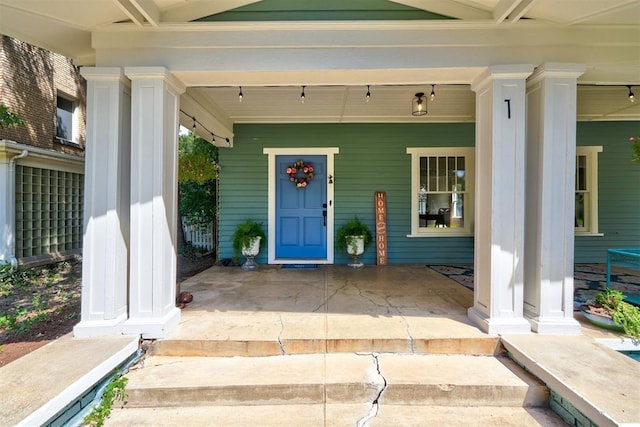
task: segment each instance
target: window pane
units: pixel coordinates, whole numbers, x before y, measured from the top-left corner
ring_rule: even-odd
[[[437,191],[437,158],[433,157],[428,157],[428,172],[429,180],[427,188],[428,191]]]
[[[578,191],[583,190],[581,191],[587,190],[586,162],[586,156],[578,155],[576,161],[576,190]]]
[[[419,199],[419,226],[431,228],[464,228],[464,195],[460,193],[447,193],[429,194],[425,192],[418,195]]]
[[[446,171],[446,167],[447,157],[438,157],[438,182],[437,191],[447,191]]]
[[[72,140],[72,128],[73,106],[73,102],[64,98],[58,97],[57,100],[57,123],[56,136],[68,140]]]

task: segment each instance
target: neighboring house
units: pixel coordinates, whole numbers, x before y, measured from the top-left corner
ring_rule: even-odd
[[[387,200],[386,251],[388,263],[474,263],[474,303],[467,316],[483,330],[493,333],[580,333],[572,305],[574,261],[602,262],[609,246],[640,246],[638,219],[640,168],[631,162],[629,137],[638,134],[640,102],[629,102],[632,91],[640,92],[639,1],[574,2],[511,0],[449,0],[445,2],[328,0],[317,2],[281,0],[209,2],[173,0],[78,2],[70,11],[62,0],[24,5],[21,0],[0,2],[3,30],[68,54],[80,65],[87,82],[87,147],[82,320],[73,332],[78,336],[130,333],[161,338],[179,322],[180,312],[175,306],[177,133],[179,123],[220,146],[219,255],[232,257],[230,237],[236,225],[248,217],[265,223],[268,244],[257,262],[344,264],[347,258],[335,252],[334,230],[355,214],[374,227],[374,191],[385,191]],[[306,188],[294,188],[286,168],[301,159],[313,163],[315,176]],[[369,265],[375,260],[373,248],[363,258]]]
[[[18,263],[23,265],[38,264],[80,253],[82,247],[83,227],[83,206],[86,84],[71,60],[63,56],[4,35],[0,35],[0,101],[21,118],[25,125],[0,129],[0,198],[0,223],[3,231],[0,237],[0,262]]]

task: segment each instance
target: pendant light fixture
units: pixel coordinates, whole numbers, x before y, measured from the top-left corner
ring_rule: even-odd
[[[305,101],[305,87],[307,87],[303,85],[302,88],[301,96],[300,97],[301,103],[304,103]]]
[[[635,96],[631,89],[632,86],[631,85],[627,85],[628,91],[629,89],[628,97],[631,103],[635,101]]]
[[[422,116],[427,114],[426,98],[424,97],[424,93],[418,91],[412,101],[412,116]]]
[[[366,102],[369,102],[371,97],[370,89],[370,85],[367,85],[367,90],[365,98],[366,98]]]
[[[435,97],[435,86],[436,85],[432,84],[432,89],[430,95],[430,100],[433,101],[434,101]]]
[[[239,102],[242,103],[243,99],[243,95],[242,86],[239,86],[239,95],[238,93]]]

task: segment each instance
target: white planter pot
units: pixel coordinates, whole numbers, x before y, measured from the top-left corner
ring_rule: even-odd
[[[261,236],[257,236],[251,240],[249,247],[243,247],[241,251],[243,256],[247,258],[246,262],[242,266],[242,270],[254,270],[258,268],[258,265],[254,262],[254,257],[258,255],[260,247]]]
[[[346,236],[347,244],[347,254],[354,256],[358,256],[364,253],[364,236]]]
[[[242,251],[241,251],[243,256],[257,256],[259,252],[261,238],[262,237],[258,236],[251,240],[249,247],[243,246]]]

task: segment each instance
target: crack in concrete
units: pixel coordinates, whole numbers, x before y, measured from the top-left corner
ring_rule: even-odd
[[[358,291],[359,296],[362,298],[367,300],[376,307],[385,309],[386,311],[386,315],[391,314],[391,308],[394,308],[385,297],[384,299],[387,304],[385,305],[377,302],[369,296],[364,294],[362,289],[356,284],[354,284],[354,286]]]
[[[329,301],[339,292],[348,286],[350,285],[347,281],[343,286],[335,290],[332,294],[327,297],[325,301],[313,310],[311,311],[315,313],[320,310],[323,306],[327,306]]]
[[[400,307],[392,304],[389,300],[387,296],[383,297],[387,303],[389,307],[394,308],[397,313],[397,315],[401,317],[405,323],[409,345],[410,351],[411,353],[415,353],[415,343],[410,330],[410,326],[408,321],[406,317],[404,316]]]
[[[410,351],[412,354],[415,353],[415,343],[410,330],[410,326],[409,323],[404,315],[401,315],[401,316],[405,323],[406,327],[407,334],[409,342]]]
[[[277,338],[278,343],[280,347],[281,353],[282,355],[286,355],[286,353],[283,342],[282,341],[282,334],[284,330],[284,324],[282,319],[282,315],[279,315],[279,319],[281,327],[280,331]]]
[[[369,421],[377,416],[379,409],[379,402],[381,397],[387,386],[386,378],[382,374],[378,357],[379,357],[379,353],[371,353],[376,370],[381,382],[375,382],[374,385],[381,385],[375,398],[371,403],[371,407],[368,413],[359,420],[356,425],[358,427],[366,427]]]

